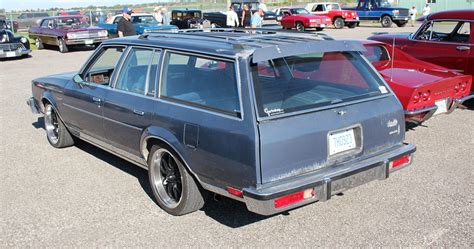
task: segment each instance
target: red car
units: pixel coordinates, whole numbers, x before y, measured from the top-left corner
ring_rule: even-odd
[[[435,115],[443,113],[450,113],[466,100],[474,97],[474,95],[470,95],[470,91],[472,84],[472,76],[468,75],[464,75],[452,70],[419,60],[404,52],[387,44],[374,41],[362,41],[367,50],[363,54],[373,65],[393,90],[402,104],[405,111],[406,122],[420,123]]]
[[[326,27],[332,24],[332,20],[326,16],[319,16],[309,13],[306,9],[302,8],[281,8],[276,11],[276,13],[281,15],[281,19],[277,18],[280,22],[281,26],[285,29],[291,29],[295,28],[299,31],[303,31],[307,29],[315,29],[318,31],[322,31]]]
[[[413,56],[421,60],[433,63],[465,74],[474,76],[474,9],[465,9],[463,10],[453,10],[434,13],[428,16],[418,30],[411,34],[389,34],[372,36],[367,39],[374,40],[391,44],[395,43],[396,47]]]
[[[316,3],[308,3],[305,8],[308,11],[312,14],[319,15],[328,16],[332,21],[336,29],[340,29],[346,26],[350,28],[355,28],[359,23],[359,17],[356,11],[348,10],[342,10],[338,3],[330,2],[320,2]]]

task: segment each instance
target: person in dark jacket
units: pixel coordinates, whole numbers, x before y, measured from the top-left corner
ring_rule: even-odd
[[[252,12],[249,8],[247,4],[243,5],[241,20],[241,26],[247,28],[249,28],[251,25]]]
[[[133,12],[133,10],[132,9],[127,7],[122,10],[123,16],[123,18],[121,18],[117,25],[118,36],[121,37],[137,35],[134,27],[132,23],[131,22],[131,16]]]

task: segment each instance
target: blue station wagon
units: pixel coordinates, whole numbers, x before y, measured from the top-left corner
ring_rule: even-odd
[[[32,80],[32,97],[27,102],[34,113],[43,113],[47,139],[52,146],[59,148],[73,145],[76,139],[84,140],[138,165],[148,170],[151,188],[159,206],[171,215],[182,215],[202,208],[209,193],[225,196],[245,203],[250,211],[264,215],[270,215],[318,201],[324,201],[341,192],[376,179],[385,179],[395,171],[410,165],[415,146],[404,143],[405,131],[404,114],[400,102],[380,76],[360,53],[364,48],[358,41],[338,41],[322,36],[261,31],[248,32],[222,29],[149,34],[106,41],[99,46],[78,73],[47,76]]]

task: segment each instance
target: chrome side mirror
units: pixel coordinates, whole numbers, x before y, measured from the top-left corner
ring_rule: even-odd
[[[73,78],[73,82],[77,84],[82,88],[85,83],[84,79],[80,76],[82,75],[76,74]]]

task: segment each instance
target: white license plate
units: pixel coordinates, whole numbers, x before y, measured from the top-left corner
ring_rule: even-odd
[[[6,52],[6,57],[15,57],[16,55],[16,53],[14,52]]]
[[[447,102],[448,102],[446,98],[444,99],[442,99],[435,101],[435,105],[437,106],[437,109],[433,115],[437,115],[439,114],[446,113],[448,108],[447,107]]]
[[[89,45],[93,44],[93,40],[89,39],[87,40],[85,40],[85,44],[88,45]]]
[[[356,148],[356,144],[354,132],[354,129],[344,130],[346,131],[335,132],[330,134],[328,140],[329,138],[328,144],[329,142],[329,155],[333,155],[338,153]]]
[[[320,27],[325,27],[325,24],[321,24]]]

